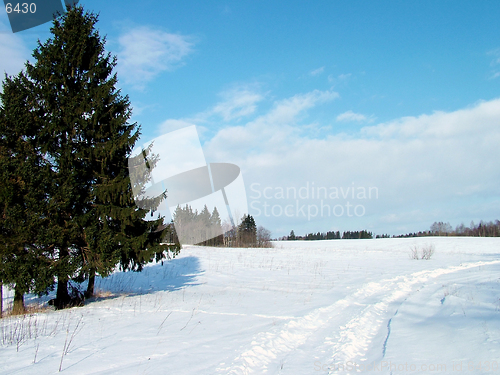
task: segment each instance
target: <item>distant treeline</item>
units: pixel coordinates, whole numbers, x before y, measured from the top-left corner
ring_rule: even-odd
[[[289,236],[282,237],[282,240],[320,240],[343,239],[369,239],[373,238],[373,233],[365,230],[359,231],[344,231],[341,236],[340,231],[329,231],[325,233],[318,232],[316,233],[310,233],[304,236],[296,236],[292,229]]]
[[[415,237],[432,236],[461,236],[484,237],[500,237],[500,221],[498,220],[487,222],[481,220],[479,224],[472,222],[469,227],[465,226],[463,223],[457,226],[454,230],[450,223],[438,222],[434,222],[431,226],[429,231],[420,231],[417,233],[411,233],[394,236],[391,236],[395,238]],[[387,235],[377,236],[375,238],[385,238],[390,237]]]
[[[481,220],[479,224],[472,222],[468,228],[463,223],[459,225],[454,229],[449,222],[435,222],[431,225],[430,230],[391,236],[388,234],[376,235],[375,238],[402,238],[413,237],[436,236],[461,236],[484,237],[500,237],[500,220],[486,222]],[[279,240],[321,240],[344,239],[369,239],[374,238],[373,233],[365,230],[359,231],[344,231],[341,236],[340,231],[334,231],[311,233],[304,236],[296,236],[293,229],[288,236],[281,237]]]

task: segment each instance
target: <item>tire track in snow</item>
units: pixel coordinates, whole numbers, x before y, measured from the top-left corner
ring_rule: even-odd
[[[298,319],[294,319],[287,323],[284,328],[277,332],[262,332],[257,335],[251,343],[251,348],[235,358],[231,366],[225,367],[221,363],[217,369],[217,373],[224,374],[240,374],[263,373],[267,369],[266,365],[276,359],[279,354],[291,351],[306,342],[309,336],[322,326],[332,319],[333,314],[337,315],[350,304],[345,298],[329,306],[317,309],[313,311],[305,316]]]
[[[221,363],[217,369],[217,373],[224,374],[241,374],[264,373],[267,371],[267,365],[275,360],[278,355],[290,352],[306,342],[310,337],[322,327],[326,326],[330,321],[340,316],[345,309],[354,305],[361,306],[358,302],[361,295],[365,297],[370,297],[382,291],[389,290],[393,283],[403,278],[405,276],[398,276],[394,278],[386,280],[387,284],[382,287],[378,287],[380,283],[371,282],[365,285],[356,292],[328,306],[319,308],[304,316],[299,318],[295,318],[289,322],[278,332],[272,331],[259,333],[251,343],[251,348],[247,350],[235,358],[231,366],[226,367]]]
[[[316,332],[321,328],[327,327],[330,322],[342,316],[342,312],[347,308],[361,309],[353,318],[343,325],[338,325],[338,333],[326,340],[325,344],[333,348],[333,358],[337,363],[351,361],[364,355],[368,349],[372,339],[379,331],[385,320],[382,315],[386,315],[389,305],[407,296],[416,284],[423,283],[430,279],[443,275],[475,267],[500,263],[500,261],[482,262],[482,261],[428,271],[421,271],[408,275],[402,275],[377,282],[371,282],[364,285],[354,293],[330,305],[316,309],[302,317],[291,320],[280,331],[274,330],[257,334],[252,341],[249,348],[236,357],[230,364],[220,363],[216,370],[217,374],[241,374],[266,373],[269,364],[274,362],[277,358],[296,349],[302,345]],[[375,298],[380,301],[374,304],[370,302]]]
[[[363,360],[364,355],[368,349],[373,338],[379,331],[384,321],[383,315],[386,315],[390,305],[401,300],[406,296],[410,294],[413,288],[417,284],[423,284],[429,280],[440,276],[481,266],[498,264],[500,261],[495,261],[485,262],[481,261],[446,268],[442,268],[430,271],[420,271],[403,277],[404,281],[397,283],[397,288],[379,302],[372,305],[368,305],[358,314],[343,326],[341,326],[339,332],[331,339],[324,344],[331,344],[333,353],[332,358],[337,363],[346,363],[349,361],[358,363]],[[382,282],[374,283],[383,287]],[[363,288],[355,294],[359,294],[365,288]]]

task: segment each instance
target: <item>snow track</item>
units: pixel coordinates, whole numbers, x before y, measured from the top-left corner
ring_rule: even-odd
[[[480,261],[439,269],[417,272],[365,284],[354,293],[327,306],[316,309],[302,317],[291,320],[281,328],[266,332],[261,332],[254,336],[250,344],[229,364],[221,363],[217,369],[217,374],[241,374],[268,373],[271,367],[279,369],[285,357],[301,347],[313,336],[324,335],[324,344],[317,348],[317,353],[330,352],[322,361],[332,364],[354,362],[358,363],[368,360],[364,355],[374,345],[380,345],[380,360],[384,356],[387,343],[390,338],[390,322],[400,306],[409,295],[416,292],[431,280],[441,276],[477,267],[499,264],[500,261]],[[346,322],[342,319],[348,316],[353,317]]]

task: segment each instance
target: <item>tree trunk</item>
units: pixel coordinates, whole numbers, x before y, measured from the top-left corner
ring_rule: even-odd
[[[70,302],[71,299],[68,292],[68,277],[66,276],[58,276],[58,281],[56,295],[56,300],[54,304],[57,309],[62,309],[66,307]]]
[[[2,318],[3,314],[3,285],[0,281],[0,318]]]
[[[57,285],[56,298],[54,302],[54,306],[58,309],[62,309],[66,307],[71,301],[68,291],[68,282],[69,280],[67,275],[60,272],[57,276],[58,281]],[[69,255],[68,250],[60,250],[59,258],[62,259]]]
[[[14,291],[14,300],[12,313],[15,315],[24,314],[26,310],[25,311],[24,300],[24,293],[18,289],[17,284]]]
[[[94,292],[95,280],[96,270],[93,268],[91,268],[89,273],[89,277],[87,290],[85,293],[85,298],[90,298],[94,297]]]

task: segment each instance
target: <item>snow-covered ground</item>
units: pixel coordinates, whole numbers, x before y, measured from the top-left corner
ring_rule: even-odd
[[[500,238],[463,238],[425,237],[427,238],[276,242],[273,249],[228,249],[190,246],[183,249],[179,257],[171,261],[148,266],[142,273],[117,273],[96,283],[102,297],[87,302],[85,307],[40,313],[24,317],[8,317],[0,320],[0,374],[51,374],[59,371],[68,374],[341,374],[459,373],[478,374],[500,373]],[[415,244],[419,249],[434,244],[435,253],[430,260],[411,260],[411,248]]]

